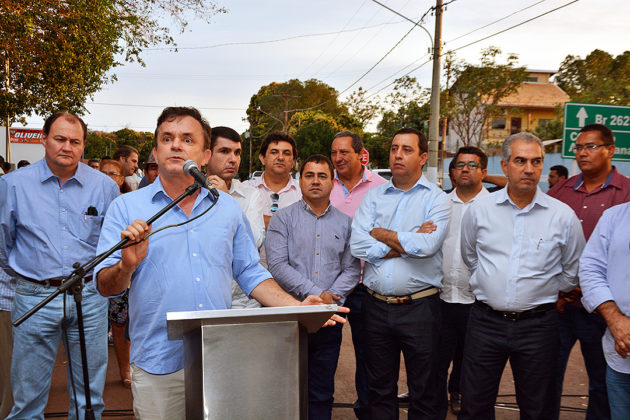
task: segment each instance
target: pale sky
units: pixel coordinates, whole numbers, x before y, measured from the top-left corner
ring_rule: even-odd
[[[90,129],[112,131],[126,127],[141,131],[154,131],[156,119],[164,106],[175,105],[198,107],[213,126],[228,125],[242,133],[249,125],[243,120],[251,96],[262,86],[274,82],[283,82],[293,78],[322,80],[341,92],[354,82],[400,40],[413,25],[370,0],[262,1],[219,1],[229,12],[215,16],[209,24],[193,19],[184,34],[173,33],[180,49],[178,52],[156,49],[143,52],[146,67],[128,63],[115,69],[119,81],[107,85],[88,102],[85,119]],[[486,40],[456,51],[457,57],[477,64],[482,49],[492,45],[519,56],[519,64],[531,69],[557,70],[562,60],[569,54],[584,57],[596,47],[616,55],[630,48],[630,2],[626,0],[580,0],[556,11]],[[571,2],[571,0],[457,0],[448,5],[443,17],[444,51],[457,48]],[[429,35],[417,27],[386,59],[347,93],[361,86],[373,93],[428,59]],[[415,21],[436,2],[423,0],[380,0],[386,5]],[[432,66],[430,62],[409,75],[417,77],[423,87],[430,87]],[[434,36],[435,17],[429,13],[422,24]],[[28,127],[41,128],[43,121],[40,117],[28,117]],[[216,46],[228,43],[248,43],[292,38],[298,38],[267,43]],[[504,17],[501,21],[467,35],[467,33]],[[324,33],[334,34],[296,37]]]

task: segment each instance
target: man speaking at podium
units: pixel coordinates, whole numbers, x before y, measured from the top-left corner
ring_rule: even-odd
[[[132,245],[112,255],[96,268],[98,291],[105,296],[119,295],[130,285],[129,297],[132,383],[135,416],[140,419],[184,419],[185,414],[183,341],[167,339],[166,312],[178,311],[228,309],[231,303],[231,284],[233,277],[245,292],[267,306],[285,306],[323,303],[320,297],[310,296],[301,303],[283,291],[259,263],[259,257],[250,227],[237,202],[228,195],[222,192],[217,200],[207,189],[201,189],[183,200],[150,227],[144,222],[185,191],[194,179],[183,171],[184,161],[193,160],[200,167],[208,162],[210,155],[211,127],[195,108],[169,107],[164,110],[158,119],[153,152],[161,174],[152,185],[115,199],[107,214],[97,252],[108,250],[122,238],[130,238]],[[141,241],[152,231],[179,223]]]

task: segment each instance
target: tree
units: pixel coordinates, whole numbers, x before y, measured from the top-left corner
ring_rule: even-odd
[[[481,146],[490,118],[505,112],[496,105],[504,98],[515,92],[526,77],[525,67],[515,67],[518,59],[514,54],[508,55],[506,64],[498,64],[497,60],[502,51],[496,47],[490,47],[482,51],[480,66],[464,63],[459,63],[451,56],[449,64],[455,82],[449,90],[449,101],[448,106],[444,111],[449,119],[450,128],[454,131],[464,146]]]
[[[366,91],[361,87],[360,87],[348,96],[344,104],[348,109],[351,115],[361,122],[363,128],[378,115],[382,110],[381,106],[377,103],[378,96],[373,99],[366,97]]]
[[[596,49],[583,59],[578,56],[568,55],[561,64],[558,72],[555,76],[555,81],[571,98],[574,102],[597,103],[623,105],[630,105],[630,51],[626,51],[616,57],[602,50]]]
[[[427,90],[422,88],[414,77],[405,76],[395,80],[393,91],[386,97],[385,102],[387,106],[382,112],[382,116],[377,126],[378,134],[383,138],[391,139],[396,131],[403,127],[414,128],[426,133],[430,113],[429,94]]]
[[[158,21],[165,12],[172,15],[182,30],[186,24],[187,11],[207,20],[216,13],[224,11],[209,0],[55,0],[0,0],[0,20],[4,23],[0,35],[0,78],[4,88],[0,93],[0,115],[3,121],[8,117],[12,120],[34,113],[44,115],[63,109],[81,114],[85,111],[84,103],[106,83],[114,81],[116,76],[107,72],[120,64],[117,57],[124,57],[125,61],[141,61],[140,54],[143,49],[152,45],[162,44],[175,46],[168,27],[161,26]]]

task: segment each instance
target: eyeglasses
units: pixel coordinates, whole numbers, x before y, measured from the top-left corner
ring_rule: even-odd
[[[272,195],[271,193],[272,204],[270,210],[273,214],[274,213],[278,210],[278,206],[279,194],[277,193],[273,193]]]
[[[601,147],[603,147],[612,146],[609,144],[600,144],[588,143],[584,145],[582,145],[576,144],[575,149],[576,152],[581,152],[582,150],[586,150],[587,152],[596,150],[597,149]]]
[[[123,175],[113,172],[100,171],[103,173],[111,177],[119,177]]]
[[[470,162],[458,162],[455,164],[455,168],[460,170],[467,166],[472,170],[478,169],[482,166],[478,163],[473,161],[468,161]]]

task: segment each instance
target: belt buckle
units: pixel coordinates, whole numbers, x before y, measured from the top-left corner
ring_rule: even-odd
[[[517,312],[503,312],[503,314],[502,315],[505,320],[516,321],[519,319],[519,313]]]
[[[404,296],[402,297],[387,297],[386,302],[388,304],[400,304],[412,302],[409,296]]]

